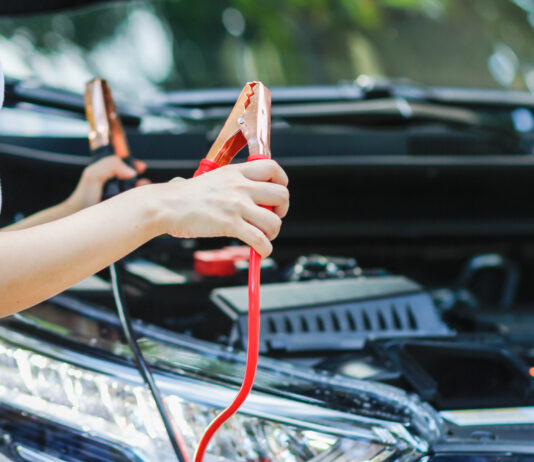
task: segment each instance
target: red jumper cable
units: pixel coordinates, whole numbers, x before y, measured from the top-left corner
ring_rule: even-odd
[[[269,90],[260,82],[249,82],[244,87],[236,103],[222,129],[207,155],[201,162],[194,176],[200,175],[230,163],[235,156],[248,143],[249,153],[248,161],[271,159],[270,144],[270,124],[271,96]],[[247,397],[253,385],[257,367],[259,352],[260,322],[260,275],[261,257],[252,247],[250,251],[249,274],[249,303],[248,326],[247,360],[244,380],[234,401],[211,422],[201,439],[194,456],[194,462],[202,462],[207,446],[215,433],[232,415],[236,413]]]

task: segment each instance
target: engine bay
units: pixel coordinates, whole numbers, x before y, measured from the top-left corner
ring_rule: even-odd
[[[407,266],[403,275],[381,267],[362,267],[354,256],[335,257],[313,254],[284,259],[274,256],[264,262],[263,275],[261,355],[313,368],[326,374],[335,373],[358,379],[382,382],[416,394],[440,411],[449,423],[449,430],[453,436],[519,439],[534,432],[529,409],[534,405],[534,341],[529,333],[534,329],[534,316],[529,305],[529,262],[512,260],[500,254],[478,254],[458,264],[458,273],[427,269],[428,278],[421,277],[426,268]],[[237,245],[208,252],[211,263],[230,258],[234,267],[233,274],[211,276],[205,250],[198,251],[199,241],[188,240],[178,243],[166,237],[152,242],[126,261],[125,289],[133,315],[146,323],[239,350],[246,346],[246,276],[248,263]],[[75,286],[51,303],[68,306],[74,301],[114,309],[106,271]],[[195,271],[195,257],[204,259],[203,265]],[[504,409],[521,409],[507,416],[498,411]],[[169,245],[174,248],[174,256],[169,261]],[[487,417],[492,409],[497,415]]]
[[[263,357],[310,369],[329,377],[335,375],[397,387],[433,406],[445,420],[449,437],[483,442],[505,440],[531,441],[534,434],[534,290],[529,282],[534,276],[533,214],[526,201],[530,193],[531,163],[524,155],[487,155],[443,156],[436,154],[356,153],[349,160],[336,157],[336,146],[316,144],[325,156],[310,159],[291,152],[291,142],[307,139],[310,133],[292,129],[285,132],[284,145],[276,146],[277,158],[290,175],[291,211],[274,246],[273,255],[262,262],[262,332],[260,350]],[[124,259],[123,289],[138,327],[146,325],[242,353],[246,344],[246,292],[248,259],[239,243],[225,239],[175,239],[161,235]],[[85,139],[56,139],[48,148],[60,156],[52,162],[28,143],[41,143],[43,139],[7,139],[14,153],[3,156],[3,187],[6,198],[4,219],[9,220],[43,206],[38,201],[65,197],[84,159]],[[207,140],[192,134],[170,135],[132,135],[132,152],[145,152],[151,143],[160,157],[146,159],[153,181],[165,181],[175,176],[189,177],[203,148],[194,143]],[[68,309],[82,314],[101,307],[114,319],[116,315],[107,269],[33,309],[41,319],[55,325]],[[366,150],[378,132],[361,130],[350,135],[353,149]],[[329,402],[329,388],[309,391],[311,395],[340,409],[351,408],[350,398],[345,403],[336,392],[336,403]],[[27,203],[20,191],[29,184],[48,189],[47,197]],[[64,162],[71,152],[80,152],[78,167]],[[98,329],[87,333],[97,344],[104,333]],[[379,406],[372,405],[373,416],[388,413]],[[167,151],[171,144],[181,146],[179,155]],[[19,157],[17,149],[24,149],[30,160]]]

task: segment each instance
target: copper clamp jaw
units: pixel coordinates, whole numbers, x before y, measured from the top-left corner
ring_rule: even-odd
[[[114,154],[125,160],[130,156],[130,152],[122,124],[108,85],[104,79],[96,78],[87,83],[84,97],[87,121],[89,122],[90,126],[89,140],[91,151],[97,152],[103,148],[111,147]]]
[[[195,174],[195,176],[225,165],[229,164],[239,151],[248,144],[249,154],[257,159],[262,158],[271,158],[270,143],[271,97],[271,93],[262,82],[249,82],[244,87],[224,125],[201,165]]]
[[[116,155],[125,163],[135,170],[135,164],[130,152],[125,132],[122,125],[119,114],[114,103],[109,86],[102,78],[96,78],[87,83],[84,97],[85,101],[86,117],[90,125],[89,140],[90,149],[93,157],[92,162],[95,162],[106,156]],[[102,198],[106,199],[135,186],[138,178],[134,177],[126,180],[111,179],[105,184]]]

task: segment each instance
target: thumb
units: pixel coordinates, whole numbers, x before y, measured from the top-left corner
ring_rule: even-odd
[[[84,173],[85,178],[90,181],[97,181],[103,183],[113,178],[126,179],[133,178],[136,174],[135,170],[128,166],[119,158],[117,156],[111,155],[100,160],[92,165],[89,166]]]
[[[114,176],[115,176],[119,179],[129,179],[134,177],[137,175],[137,171],[134,169],[130,167],[121,160],[119,158],[119,161],[116,166],[114,170]]]

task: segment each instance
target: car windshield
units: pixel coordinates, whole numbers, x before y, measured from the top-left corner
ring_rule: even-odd
[[[477,0],[461,1],[439,0],[287,0],[280,2],[265,0],[183,1],[168,0],[147,2],[111,2],[95,6],[37,15],[0,18],[0,56],[7,75],[15,78],[34,79],[46,84],[81,92],[85,82],[96,74],[106,78],[120,95],[145,101],[157,92],[184,89],[241,86],[244,81],[260,79],[270,86],[320,85],[354,81],[361,75],[386,77],[433,85],[534,90],[534,2],[529,0]]]

